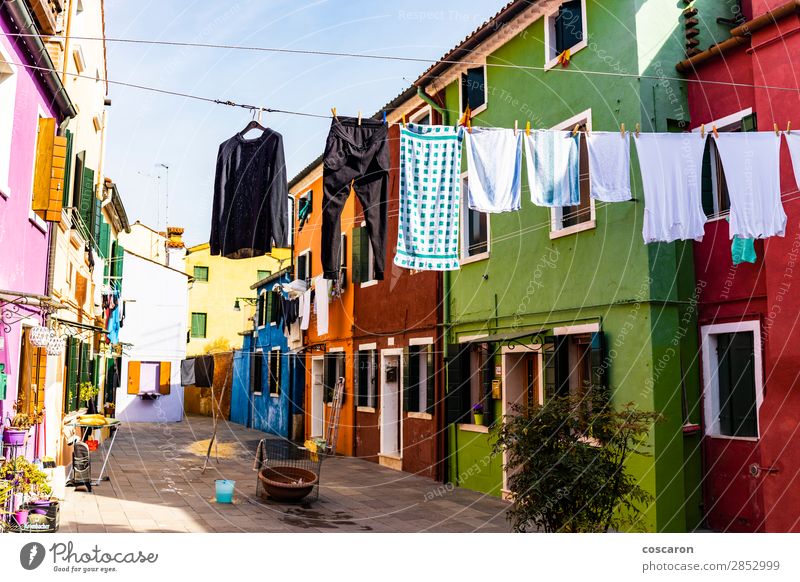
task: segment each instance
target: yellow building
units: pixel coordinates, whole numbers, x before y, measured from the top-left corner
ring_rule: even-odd
[[[241,346],[240,332],[251,327],[247,321],[255,312],[255,292],[249,288],[254,283],[291,264],[291,249],[273,249],[272,254],[248,259],[231,259],[211,255],[208,242],[188,248],[185,260],[187,272],[190,276],[188,299],[189,309],[188,318],[189,340],[187,346],[187,356],[204,354],[212,343],[214,348],[223,350]]]

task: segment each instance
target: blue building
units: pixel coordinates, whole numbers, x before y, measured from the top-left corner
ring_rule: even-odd
[[[281,322],[270,321],[274,312],[273,305],[277,298],[273,291],[291,281],[291,269],[284,269],[257,282],[250,288],[257,290],[257,307],[252,329],[244,333],[242,349],[234,351],[232,394],[230,420],[251,428],[286,438],[303,439],[302,417],[303,390],[305,374],[301,358],[291,351]]]

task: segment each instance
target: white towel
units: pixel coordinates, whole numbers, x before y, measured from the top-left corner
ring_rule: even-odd
[[[318,276],[315,282],[315,307],[317,322],[317,334],[321,336],[328,333],[328,313],[329,287],[330,281],[322,276]]]
[[[706,141],[696,134],[680,133],[642,133],[635,141],[642,177],[645,201],[643,236],[646,243],[693,239],[702,240],[706,218],[703,211],[701,193],[702,159]]]
[[[312,290],[307,290],[300,296],[301,303],[299,311],[301,318],[301,330],[305,331],[309,329],[310,321],[311,300]]]
[[[579,157],[578,136],[572,136],[570,131],[537,130],[525,137],[526,163],[532,202],[538,206],[553,207],[577,206],[580,202],[579,175]]]
[[[468,170],[468,192],[469,207],[482,212],[495,213],[520,210],[521,188],[522,141],[523,132],[518,131],[516,136],[513,129],[473,128],[471,132],[464,132],[464,146],[467,154]]]
[[[607,202],[616,202],[631,200],[630,175],[630,134],[626,132],[623,136],[618,132],[591,132],[586,138],[589,158],[591,197],[597,200]]]
[[[796,184],[800,187],[800,133],[795,132],[793,133],[784,133],[788,145],[793,166]]]
[[[767,132],[721,132],[715,137],[717,149],[722,163],[731,204],[729,237],[745,238],[766,238],[772,236],[784,236],[787,217],[782,206],[780,192],[780,136],[768,130]]]

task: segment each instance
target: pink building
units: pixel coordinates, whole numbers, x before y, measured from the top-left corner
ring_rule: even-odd
[[[0,131],[0,317],[0,362],[4,367],[7,384],[5,399],[0,400],[0,415],[4,418],[12,414],[20,383],[23,347],[22,340],[25,327],[42,324],[40,309],[41,298],[48,296],[48,265],[50,230],[56,223],[45,222],[33,210],[33,189],[37,140],[53,138],[39,136],[40,118],[54,118],[54,134],[64,121],[76,114],[47,50],[38,37],[8,35],[38,33],[30,11],[24,2],[18,0],[0,3]],[[33,431],[28,454],[34,454],[40,435]]]

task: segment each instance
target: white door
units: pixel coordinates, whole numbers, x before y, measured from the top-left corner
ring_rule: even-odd
[[[397,457],[401,457],[401,401],[402,367],[401,356],[397,354],[384,354],[382,355],[381,376],[380,423],[380,454]]]
[[[312,363],[311,409],[311,437],[322,437],[324,429],[324,408],[323,397],[324,387],[323,383],[324,367],[324,362],[323,358],[313,358]]]

